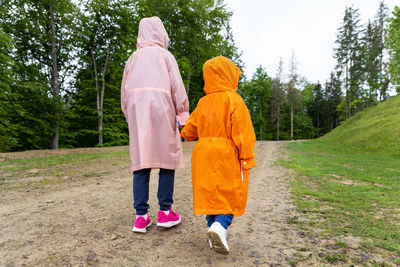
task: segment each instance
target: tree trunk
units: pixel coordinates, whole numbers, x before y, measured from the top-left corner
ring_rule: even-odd
[[[92,47],[91,52],[92,60],[94,72],[94,76],[96,92],[96,110],[98,114],[98,129],[99,131],[100,117],[99,115],[100,111],[100,96],[98,83],[98,79],[97,64],[94,54],[94,51]],[[99,132],[99,144],[100,142],[100,130]]]
[[[319,108],[320,110],[319,105],[319,104],[318,102],[317,109],[317,137],[319,137],[320,128],[319,130],[320,126],[318,125],[320,124],[319,117],[320,112]]]
[[[277,141],[279,141],[279,137],[280,133],[279,134],[280,130],[280,107],[278,104],[278,110],[277,114],[278,112],[277,123],[277,137],[276,135]]]
[[[187,77],[187,86],[186,84],[187,96],[189,100],[189,92],[190,78],[190,72],[188,72]]]
[[[293,112],[294,114],[293,109],[294,109],[293,104],[293,96],[292,96],[290,101],[291,103],[290,102],[291,108],[291,140],[293,140],[293,114],[294,116]]]
[[[261,103],[261,99],[259,103],[260,105],[259,113],[260,119],[260,140],[263,140],[262,133],[262,116]]]
[[[345,79],[346,95],[346,118],[349,118],[349,106],[350,108],[349,100],[349,96],[348,79],[348,63],[346,63],[346,68],[345,73],[346,71],[345,75],[346,75]]]
[[[104,115],[103,108],[104,99],[105,85],[105,77],[108,61],[109,57],[110,47],[108,47],[105,61],[104,66],[102,73],[102,85],[100,99],[99,119],[98,130],[99,128],[99,144],[102,145],[103,143],[103,119]]]
[[[52,79],[53,95],[54,99],[58,106],[60,99],[60,95],[59,76],[57,60],[56,36],[54,14],[53,3],[54,2],[50,1],[49,5],[51,29],[51,63],[52,61],[51,72]],[[56,114],[55,112],[56,117],[55,132],[52,138],[51,148],[57,150],[59,146],[59,125],[60,115],[57,107]]]
[[[349,106],[348,110],[349,112],[349,119],[352,115],[352,109],[351,105],[352,101],[352,92],[353,94],[351,85],[348,81],[349,99],[349,104],[348,102]],[[351,60],[350,62],[350,70],[351,68],[353,63],[352,62]]]

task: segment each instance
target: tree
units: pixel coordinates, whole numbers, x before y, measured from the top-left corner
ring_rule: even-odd
[[[389,80],[386,74],[387,63],[384,59],[384,51],[387,35],[386,25],[388,17],[388,9],[382,0],[379,6],[379,8],[374,21],[375,25],[376,37],[375,36],[376,50],[377,64],[379,72],[378,79],[378,84],[380,95],[381,100],[385,100],[388,96],[388,90]]]
[[[283,104],[284,100],[284,88],[282,80],[283,70],[283,63],[282,59],[280,59],[278,67],[277,74],[273,82],[272,91],[272,97],[270,105],[270,118],[276,129],[276,139],[278,142],[280,138],[280,134],[281,112],[281,108]]]
[[[335,57],[337,60],[337,64],[336,68],[340,76],[344,76],[344,84],[346,95],[346,118],[351,117],[356,105],[357,96],[360,94],[360,83],[362,80],[362,51],[359,40],[360,31],[358,10],[351,7],[346,7],[345,13],[342,24],[338,30],[338,35],[336,40],[337,48],[335,48]]]
[[[82,52],[81,58],[84,63],[84,68],[89,67],[93,71],[89,72],[92,77],[96,95],[97,128],[98,134],[98,145],[103,145],[104,141],[103,135],[104,125],[104,100],[106,85],[111,86],[112,83],[107,83],[107,73],[110,67],[110,62],[117,61],[121,65],[128,56],[134,42],[134,35],[137,31],[137,19],[134,12],[136,6],[130,1],[102,0],[93,0],[85,3],[83,7],[84,11],[82,18],[82,31],[80,32]],[[116,71],[122,71],[117,68]],[[118,105],[121,102],[117,101]]]
[[[296,88],[298,83],[297,65],[294,53],[294,51],[293,50],[292,55],[290,62],[289,76],[289,80],[287,88],[287,95],[290,107],[290,139],[293,140],[294,136],[293,128],[294,126],[294,115],[295,101],[299,99],[299,94]]]
[[[331,131],[339,125],[340,113],[339,106],[342,101],[342,94],[340,80],[337,74],[331,72],[329,80],[325,84],[325,94],[324,98],[326,99],[326,107],[325,111],[327,118],[328,127],[325,132]]]
[[[46,104],[52,114],[49,121],[53,129],[51,136],[50,147],[53,149],[58,149],[60,120],[62,119],[62,113],[65,103],[62,98],[65,94],[70,91],[70,86],[68,80],[75,68],[74,59],[76,55],[74,32],[75,32],[75,21],[78,10],[70,0],[62,0],[58,1],[50,0],[37,1],[29,0],[25,1],[17,0],[10,0],[6,7],[7,11],[5,15],[5,32],[9,34],[15,42],[15,50],[13,54],[15,61],[19,62],[18,73],[17,79],[23,82],[32,82],[39,91],[37,91],[39,98],[48,93],[50,97],[51,103]],[[40,86],[37,81],[41,82]],[[36,74],[34,77],[32,73]]]
[[[10,84],[12,84],[14,76],[12,69],[13,61],[9,54],[11,54],[12,46],[12,39],[7,34],[3,32],[0,26],[0,89],[1,87],[0,94],[0,151],[9,151],[13,149],[16,145],[18,141],[16,137],[16,125],[14,125],[10,119],[9,113],[13,109],[10,109],[10,105],[12,102],[13,96]]]
[[[378,90],[379,84],[378,77],[380,74],[378,62],[379,60],[378,53],[379,55],[379,44],[377,41],[377,35],[378,31],[374,24],[369,21],[363,38],[365,59],[365,79],[367,83],[368,88],[366,91],[365,99],[368,106],[376,103],[378,96]]]
[[[260,66],[259,66],[250,81],[246,81],[241,87],[239,91],[248,106],[258,140],[271,139],[271,132],[272,128],[270,124],[269,117],[270,104],[272,92],[272,80],[267,74],[265,70]]]
[[[388,70],[392,82],[395,85],[397,93],[400,94],[400,7],[396,5],[392,14],[393,15],[389,20],[388,32],[387,43],[387,47],[389,52],[390,58]]]
[[[369,106],[376,103],[378,99],[379,94],[382,101],[388,97],[388,89],[389,81],[386,72],[386,68],[387,64],[384,59],[384,49],[386,34],[385,24],[387,19],[387,8],[382,1],[374,20],[372,22],[369,20],[361,40],[363,48],[365,80],[367,88],[363,96],[363,101],[366,106]]]
[[[323,113],[324,105],[323,92],[321,84],[319,82],[316,84],[309,84],[308,86],[310,87],[312,96],[310,110],[311,116],[313,123],[313,124],[317,131],[317,137],[321,136],[320,135],[321,130],[322,126],[321,119],[323,119]]]

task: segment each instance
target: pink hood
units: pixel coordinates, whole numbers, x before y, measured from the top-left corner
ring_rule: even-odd
[[[155,16],[141,19],[139,26],[139,31],[137,41],[137,49],[139,49],[146,46],[150,46],[157,45],[164,48],[167,48],[169,43],[169,38],[164,26],[160,18]]]

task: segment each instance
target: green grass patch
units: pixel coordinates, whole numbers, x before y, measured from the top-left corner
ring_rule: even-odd
[[[55,155],[51,156],[36,158],[30,158],[18,159],[6,160],[0,163],[0,170],[9,171],[9,172],[22,171],[33,169],[33,168],[42,169],[63,164],[65,165],[68,164],[85,164],[97,160],[127,157],[126,156],[130,153],[127,151],[121,151],[119,152],[95,153],[83,153],[75,154]]]
[[[378,104],[378,105],[369,107],[343,122],[341,125],[323,137],[321,138],[326,141],[351,150],[361,152],[388,153],[394,155],[400,156],[400,96],[394,96]]]
[[[340,262],[346,262],[347,260],[346,254],[343,252],[339,252],[337,253],[327,254],[325,257],[326,261],[332,264]]]
[[[362,249],[373,250],[376,246],[400,255],[400,171],[400,157],[396,155],[377,153],[361,153],[350,150],[322,139],[298,143],[291,143],[287,146],[291,152],[289,160],[280,162],[284,165],[297,171],[298,175],[292,184],[292,190],[298,209],[305,214],[313,214],[307,222],[300,222],[323,230],[322,234],[332,236],[353,235],[361,237],[365,240],[373,240],[363,243]],[[342,255],[329,255],[328,262],[336,262],[345,260]],[[300,221],[292,219],[291,223],[297,223]],[[345,247],[345,244],[336,244],[340,247]]]
[[[28,158],[20,159],[6,160],[0,163],[0,167],[5,170],[12,171],[21,170],[25,170],[33,168],[44,168],[53,166],[61,164],[76,164],[89,163],[95,160],[102,159],[119,158],[124,157],[130,153],[127,151],[121,151],[117,152],[95,153],[84,153],[74,154],[56,155],[38,158]],[[7,167],[9,165],[13,166]]]
[[[0,172],[2,176],[0,179],[0,186],[7,184],[7,180],[18,179],[18,178],[27,176],[32,177],[43,176],[47,174],[56,177],[62,177],[68,174],[69,172],[67,165],[71,165],[88,164],[94,161],[100,161],[110,159],[127,158],[128,160],[129,151],[119,151],[117,152],[91,153],[82,153],[72,154],[56,155],[41,157],[5,160],[0,163]],[[88,178],[95,177],[102,174],[94,173],[86,173],[82,175]],[[55,168],[53,167],[59,165],[61,166]],[[27,186],[22,183],[22,187]]]

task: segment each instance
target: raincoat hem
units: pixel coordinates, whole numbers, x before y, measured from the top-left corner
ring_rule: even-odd
[[[211,209],[203,208],[205,209],[198,208],[194,208],[193,211],[194,214],[201,215],[212,215],[229,214],[233,214],[235,218],[236,217],[242,216],[245,212],[244,210],[242,211],[235,211],[224,209]]]
[[[175,165],[158,163],[147,163],[149,164],[145,164],[137,166],[132,166],[131,169],[132,172],[143,169],[151,168],[154,169],[158,169],[160,168],[173,170],[171,169],[180,169],[184,168],[184,163]]]

